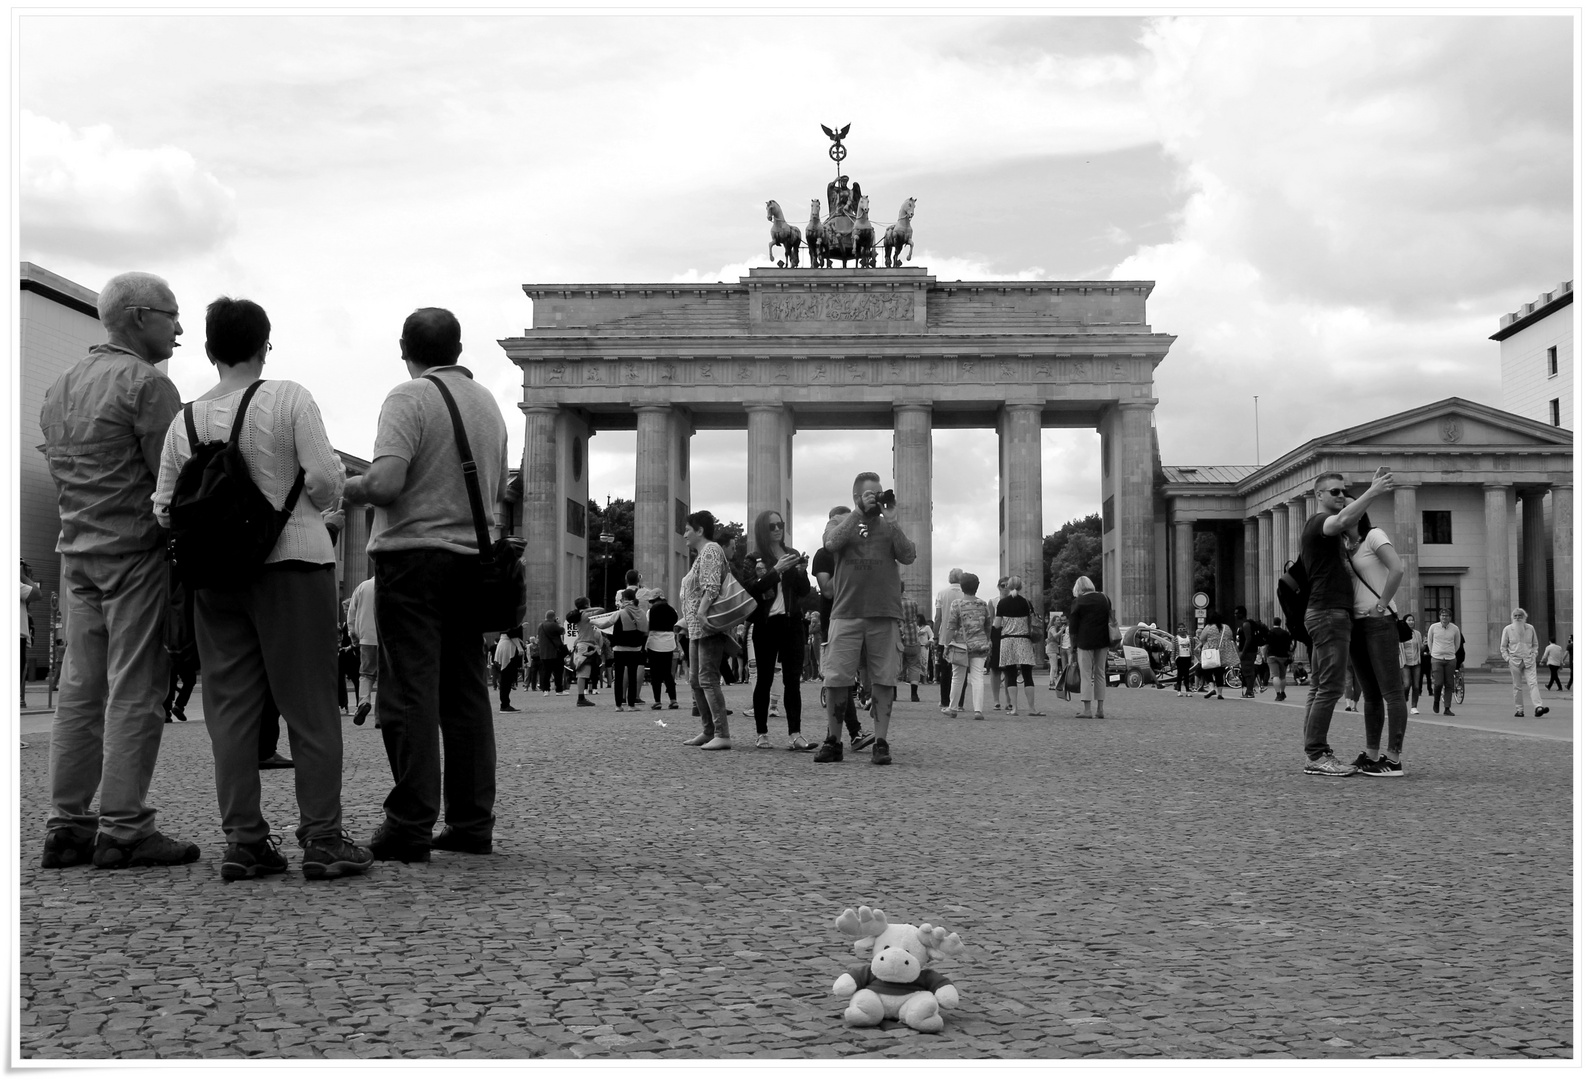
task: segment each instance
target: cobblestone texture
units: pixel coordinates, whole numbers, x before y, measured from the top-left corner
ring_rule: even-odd
[[[753,750],[747,686],[732,688],[734,750],[710,755],[679,745],[696,727],[688,712],[575,710],[572,699],[515,694],[520,713],[499,715],[499,816],[494,856],[436,855],[430,865],[378,864],[366,879],[306,883],[294,849],[285,879],[224,884],[208,738],[199,722],[168,727],[152,793],[165,832],[202,843],[202,861],[177,869],[43,871],[36,867],[46,808],[47,736],[21,752],[21,1050],[24,1058],[1036,1057],[1051,1058],[1570,1058],[1572,1054],[1572,744],[1431,726],[1411,728],[1405,778],[1334,780],[1300,774],[1300,711],[1262,703],[1183,700],[1155,690],[1114,691],[1107,721],[1073,720],[1073,707],[1046,697],[1046,719],[946,720],[929,702],[898,707],[891,768],[872,768],[866,752],[823,767],[804,754]],[[830,983],[854,959],[831,920],[859,901],[960,932],[970,951],[942,965],[963,996],[943,1033],[844,1028]],[[376,732],[346,727],[345,822],[361,841],[379,821],[389,776]],[[292,837],[292,773],[263,773],[268,818]],[[1340,712],[1332,730],[1343,757],[1355,756],[1361,718]]]

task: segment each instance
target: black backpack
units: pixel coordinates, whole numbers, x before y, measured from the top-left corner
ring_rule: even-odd
[[[1293,639],[1310,645],[1310,638],[1305,626],[1304,619],[1308,603],[1310,585],[1307,573],[1299,558],[1287,562],[1283,575],[1279,579],[1276,590],[1276,596],[1285,627]]]
[[[305,474],[301,467],[281,510],[275,509],[254,483],[238,443],[252,398],[264,380],[257,380],[242,394],[228,441],[200,443],[193,418],[193,402],[184,406],[184,417],[192,456],[180,467],[170,508],[171,530],[169,549],[174,570],[189,589],[239,590],[251,584],[258,576],[282,532],[304,486]]]

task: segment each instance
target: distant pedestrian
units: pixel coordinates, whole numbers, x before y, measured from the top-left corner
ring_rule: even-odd
[[[617,711],[638,711],[640,707],[640,672],[645,660],[644,652],[647,640],[647,616],[640,610],[636,588],[628,588],[621,591],[617,615],[611,633],[613,653],[615,702]]]
[[[1452,716],[1451,705],[1455,671],[1459,661],[1462,638],[1460,627],[1451,621],[1451,614],[1448,609],[1440,609],[1438,621],[1429,626],[1426,637],[1433,667],[1433,712],[1440,712],[1441,694],[1443,698],[1443,715]]]
[[[1256,621],[1250,618],[1244,606],[1235,607],[1233,629],[1243,698],[1255,698],[1257,651],[1264,645],[1264,628]]]
[[[811,752],[819,747],[801,732],[802,695],[801,680],[807,625],[801,614],[801,603],[811,593],[806,557],[789,544],[784,513],[765,509],[754,519],[752,544],[757,566],[764,569],[749,583],[748,590],[758,603],[750,619],[757,658],[757,675],[752,697],[755,722],[755,748],[773,748],[767,731],[776,666],[780,667],[787,732],[787,750]]]
[[[601,632],[592,624],[593,615],[602,615],[602,610],[591,605],[588,596],[576,597],[572,610],[565,615],[567,624],[574,637],[574,643],[570,646],[572,669],[577,695],[575,706],[580,707],[595,707],[595,703],[585,695],[586,686],[602,687],[603,643]]]
[[[828,714],[829,702],[833,696],[842,696],[842,718],[850,740],[850,748],[857,752],[870,748],[875,738],[875,732],[863,730],[857,714],[856,687],[843,691],[832,691],[823,686],[824,660],[830,638],[830,621],[835,599],[835,581],[836,559],[834,553],[821,546],[812,556],[810,570],[817,585],[820,628],[820,678],[822,683],[820,695],[821,708]],[[831,508],[827,516],[827,528],[848,515],[852,508],[845,505],[838,505]]]
[[[1432,678],[1433,668],[1432,655],[1427,642],[1425,632],[1419,629],[1415,636],[1420,643],[1419,668],[1419,678],[1417,687],[1418,695],[1414,701],[1413,709],[1420,705],[1420,696],[1430,695],[1434,692]]]
[[[638,593],[639,600],[647,604],[647,634],[645,650],[646,661],[653,698],[652,710],[662,709],[661,691],[667,691],[670,709],[678,709],[676,684],[673,669],[677,645],[674,628],[678,620],[677,611],[668,603],[661,589],[645,588]]]
[[[1377,777],[1403,777],[1402,755],[1408,717],[1406,692],[1402,677],[1402,649],[1393,613],[1393,599],[1404,578],[1405,562],[1383,529],[1374,528],[1365,512],[1345,535],[1355,592],[1350,650],[1351,674],[1365,696],[1364,715],[1365,749],[1352,764],[1361,774]],[[1387,750],[1380,750],[1387,722]]]
[[[1033,669],[1035,659],[1034,644],[1030,635],[1034,610],[1027,598],[1022,595],[1023,582],[1018,576],[1009,576],[1008,581],[1008,595],[997,605],[996,616],[1002,627],[1000,663],[1003,673],[1006,710],[1009,715],[1016,715],[1016,692],[1019,678],[1022,677],[1028,717],[1044,716],[1043,712],[1036,709]]]
[[[1403,617],[1403,621],[1410,630],[1410,635],[1406,641],[1400,643],[1403,683],[1410,709],[1414,710],[1420,705],[1421,675],[1421,664],[1424,645],[1421,634],[1417,632],[1415,616],[1409,613]]]
[[[1081,576],[1074,583],[1074,602],[1069,615],[1069,631],[1074,647],[1074,662],[1078,664],[1081,675],[1080,700],[1081,710],[1076,718],[1090,718],[1090,701],[1095,700],[1094,718],[1103,718],[1107,685],[1107,657],[1110,650],[1115,616],[1111,600],[1097,590],[1089,577]]]
[[[907,684],[910,690],[910,701],[919,702],[918,685],[923,676],[924,666],[920,645],[918,628],[922,618],[916,601],[906,594],[903,582],[901,601],[903,614],[899,624],[902,654],[902,666],[898,681]]]
[[[996,594],[987,602],[991,625],[991,648],[987,663],[987,671],[990,683],[990,694],[994,709],[998,711],[1004,710],[1004,674],[1001,663],[1002,624],[996,613],[998,605],[1007,597],[1009,578],[1004,575],[996,581]]]
[[[1545,689],[1563,689],[1559,678],[1560,668],[1565,658],[1566,652],[1551,636],[1543,652],[1542,661],[1548,669],[1549,675]]]
[[[1045,643],[1048,668],[1050,675],[1048,689],[1055,690],[1062,678],[1065,663],[1064,659],[1070,648],[1065,617],[1059,613],[1054,613],[1048,619]]]
[[[566,649],[564,641],[564,629],[558,620],[556,612],[550,609],[545,612],[545,617],[536,629],[536,652],[539,686],[542,696],[549,696],[551,684],[554,692],[561,696],[566,693],[564,677],[565,673],[564,660]]]
[[[721,686],[721,665],[728,643],[727,635],[707,627],[703,621],[710,607],[723,590],[729,570],[724,550],[718,542],[719,525],[712,512],[701,510],[687,516],[683,531],[687,546],[697,554],[681,583],[681,599],[690,645],[689,682],[702,726],[701,732],[684,744],[714,751],[730,749],[731,743],[727,710]]]
[[[162,701],[169,682],[169,661],[163,642],[164,610],[168,602],[166,531],[151,510],[162,445],[181,404],[175,384],[155,365],[170,358],[182,332],[176,299],[166,282],[150,273],[127,273],[113,278],[98,295],[98,315],[108,337],[48,388],[39,417],[43,452],[58,495],[61,602],[65,648],[58,704],[50,734],[50,808],[40,866],[60,869],[90,862],[103,868],[189,863],[200,858],[197,845],[168,838],[156,830],[156,813],[146,800],[164,729]]]
[[[1291,676],[1292,658],[1295,642],[1289,631],[1283,624],[1282,618],[1275,617],[1267,635],[1267,649],[1269,673],[1275,692],[1274,701],[1286,701],[1286,680]]]
[[[516,686],[525,651],[522,639],[524,629],[517,625],[502,633],[495,648],[494,660],[499,670],[498,687],[500,712],[519,711],[510,702],[510,693]]]
[[[380,665],[380,652],[376,616],[375,577],[362,580],[354,589],[349,600],[348,619],[351,637],[358,646],[358,678],[356,686],[356,708],[353,718],[354,725],[362,725],[375,707],[378,674]],[[382,722],[378,716],[375,726],[380,727]]]
[[[1202,664],[1202,683],[1207,688],[1204,697],[1209,699],[1216,695],[1221,701],[1226,679],[1226,668],[1223,645],[1227,628],[1220,617],[1216,615],[1203,626],[1198,636],[1198,647]]]
[[[28,677],[28,655],[32,640],[32,620],[29,610],[30,606],[38,596],[42,594],[42,590],[31,577],[31,570],[26,562],[22,560],[20,590],[21,618],[19,622],[21,645],[21,670],[20,683],[21,691],[20,700],[22,709],[27,707],[26,688]]]
[[[1176,696],[1193,697],[1194,689],[1192,670],[1194,655],[1194,643],[1184,624],[1180,623],[1176,626],[1175,643],[1175,684]]]
[[[1308,693],[1304,735],[1305,752],[1308,759],[1303,771],[1307,774],[1343,778],[1359,775],[1354,766],[1337,760],[1327,739],[1337,702],[1343,691],[1349,659],[1355,596],[1354,581],[1348,568],[1341,535],[1355,524],[1373,500],[1394,488],[1391,473],[1379,471],[1361,496],[1351,500],[1348,485],[1342,474],[1335,472],[1320,474],[1313,485],[1317,511],[1305,523],[1300,542],[1300,560],[1308,576],[1309,586],[1305,625],[1311,640],[1312,687]]]
[[[942,654],[939,665],[938,676],[942,710],[951,704],[949,693],[953,675],[952,666],[945,658],[945,647],[950,641],[950,626],[947,615],[951,605],[963,595],[960,584],[963,574],[962,568],[953,567],[949,574],[949,585],[936,594],[932,622],[937,644]]]
[[[1535,628],[1528,622],[1526,610],[1518,606],[1512,613],[1512,621],[1503,628],[1499,651],[1501,656],[1507,660],[1512,676],[1515,717],[1524,716],[1524,690],[1530,695],[1534,706],[1534,717],[1544,716],[1550,709],[1543,704],[1538,688],[1536,666],[1539,650]]]
[[[979,577],[971,573],[963,573],[960,582],[959,597],[943,609],[943,638],[953,673],[949,697],[950,704],[940,711],[952,718],[957,718],[966,688],[971,695],[975,721],[983,720],[984,673],[990,650],[990,628],[991,618],[988,605],[977,597]]]

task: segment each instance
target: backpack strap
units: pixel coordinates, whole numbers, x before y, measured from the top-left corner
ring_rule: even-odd
[[[265,380],[261,379],[251,384],[244,392],[240,400],[227,443],[237,449],[249,407],[256,392]],[[305,470],[300,467],[287,495],[282,508],[279,512],[280,519],[284,524],[290,516],[303,489],[306,477]],[[192,420],[192,402],[184,407],[191,452],[198,446],[197,432]]]
[[[447,407],[451,419],[456,443],[466,481],[467,492],[470,501],[481,562],[492,563],[491,546],[478,476],[478,470],[472,455],[460,413],[452,395],[438,376],[428,374],[423,377],[437,386]]]
[[[184,415],[187,435],[190,446],[190,454],[194,453],[198,446],[199,442],[193,415],[193,402],[189,402],[184,405]]]

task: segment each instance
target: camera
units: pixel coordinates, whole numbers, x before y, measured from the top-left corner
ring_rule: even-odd
[[[895,507],[896,501],[896,495],[893,489],[885,489],[878,493],[878,505],[884,509],[891,509]]]

